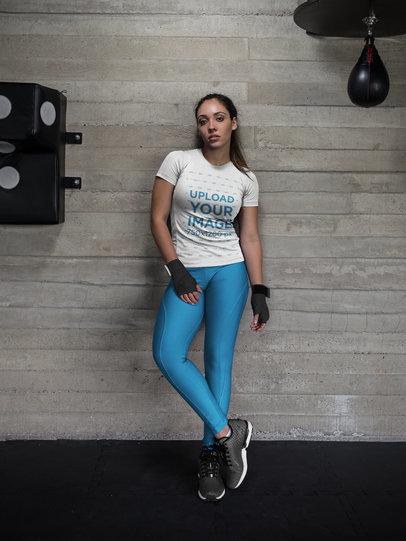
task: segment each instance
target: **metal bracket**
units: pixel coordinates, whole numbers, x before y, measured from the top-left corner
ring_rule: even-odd
[[[66,132],[65,135],[65,143],[68,144],[82,144],[82,133],[80,132]]]
[[[63,185],[65,189],[81,189],[81,177],[63,177]]]
[[[372,36],[373,34],[372,28],[374,24],[376,24],[379,20],[376,16],[373,10],[372,5],[372,0],[370,3],[370,12],[369,16],[362,19],[362,22],[367,25],[367,37]]]

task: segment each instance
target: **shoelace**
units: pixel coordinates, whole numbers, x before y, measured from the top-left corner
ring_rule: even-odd
[[[202,477],[217,477],[219,474],[219,467],[218,454],[216,450],[202,449],[200,456],[200,473]]]
[[[232,462],[229,449],[227,445],[223,443],[217,443],[217,446],[219,450],[221,456],[223,460],[228,467],[232,467]]]

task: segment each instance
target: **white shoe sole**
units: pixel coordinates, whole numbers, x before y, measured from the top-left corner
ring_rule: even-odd
[[[225,488],[222,493],[217,497],[216,496],[215,500],[210,499],[203,497],[199,490],[198,489],[198,494],[201,499],[209,501],[213,501],[221,499],[224,496],[225,492]]]
[[[232,488],[235,489],[239,487],[244,479],[247,472],[247,463],[246,450],[249,445],[252,433],[252,425],[250,421],[247,421],[248,425],[248,433],[245,444],[242,450],[243,470],[242,475],[239,481],[235,487]]]

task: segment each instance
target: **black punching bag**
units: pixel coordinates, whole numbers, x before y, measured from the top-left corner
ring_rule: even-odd
[[[374,44],[374,36],[367,36],[365,39],[366,43],[359,59],[353,69],[350,75],[347,88],[349,97],[354,104],[363,107],[369,107],[377,105],[384,101],[389,91],[390,82],[387,71],[382,61]]]

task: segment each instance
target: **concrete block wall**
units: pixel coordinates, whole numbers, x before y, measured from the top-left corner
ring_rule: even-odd
[[[247,158],[260,183],[260,226],[264,255],[264,279],[271,284],[271,317],[263,334],[250,332],[251,308],[248,300],[236,344],[230,416],[247,416],[254,423],[254,439],[400,440],[406,437],[406,302],[406,195],[406,42],[403,36],[375,41],[389,72],[392,86],[386,102],[368,110],[353,106],[346,93],[347,78],[362,49],[363,39],[310,38],[292,22],[297,0],[207,0],[151,1],[87,0],[71,3],[60,0],[0,0],[0,70],[2,80],[40,83],[64,91],[68,98],[67,129],[83,131],[83,146],[67,148],[67,175],[82,175],[83,190],[66,192],[66,223],[50,226],[0,226],[0,438],[96,438],[201,439],[203,423],[160,373],[151,355],[152,330],[158,304],[168,279],[149,229],[150,196],[155,174],[164,156],[175,148],[192,148],[195,128],[192,105],[206,92],[221,91],[234,99],[240,114],[240,129]],[[190,357],[202,369],[203,326],[192,343]]]

